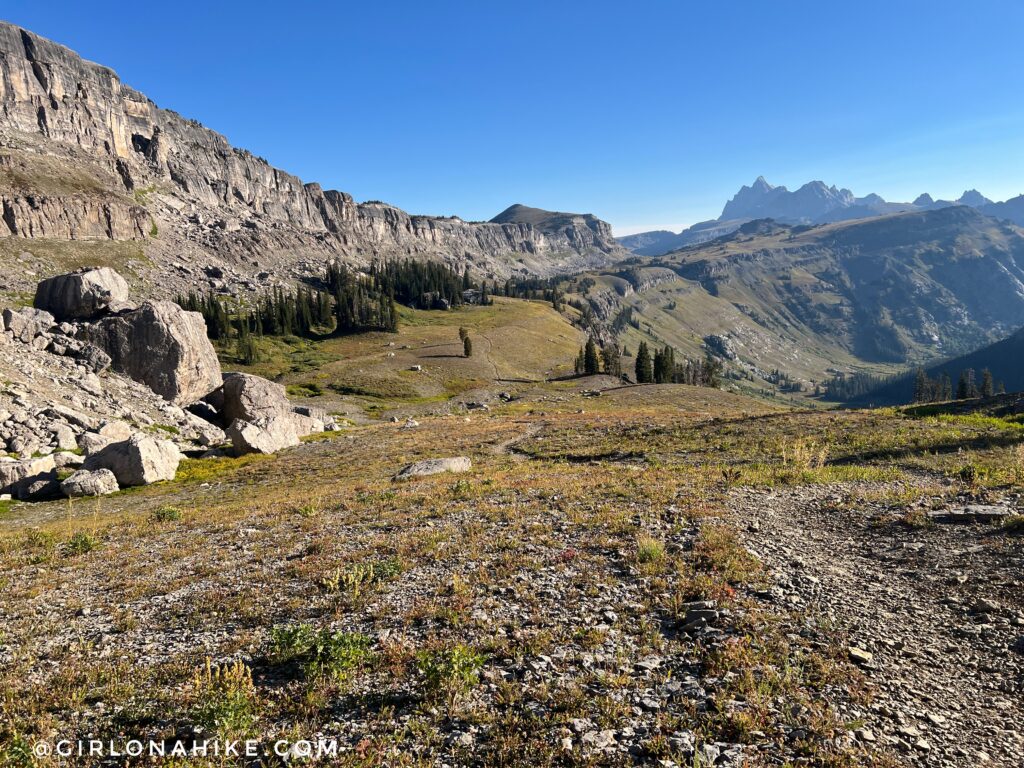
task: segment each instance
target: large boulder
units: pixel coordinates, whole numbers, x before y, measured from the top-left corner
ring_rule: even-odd
[[[125,303],[129,298],[129,288],[127,283],[113,268],[101,267],[57,276],[44,280],[38,284],[34,302],[34,307],[50,312],[57,320],[92,319],[105,312],[109,306]]]
[[[291,406],[287,398],[285,388],[281,385],[258,376],[240,373],[229,373],[224,377],[223,390],[223,403],[220,410],[225,424],[229,425],[236,420],[252,422],[291,414]]]
[[[100,469],[94,471],[78,470],[64,480],[60,486],[62,492],[69,497],[84,497],[106,495],[119,491],[118,483],[114,473],[107,469]]]
[[[5,329],[13,334],[14,338],[24,343],[31,343],[35,338],[48,331],[56,324],[53,315],[45,311],[27,307],[16,310],[8,309],[3,310],[3,317]]]
[[[56,465],[54,456],[50,455],[45,457],[21,460],[0,459],[0,493],[9,494],[21,499],[26,499],[37,494],[41,486],[32,488],[36,484],[44,484],[56,479]]]
[[[293,408],[287,397],[284,387],[261,377],[240,373],[225,374],[223,386],[206,396],[203,414],[205,418],[212,418],[211,414],[216,414],[218,422],[226,426],[225,433],[232,443],[236,453],[272,453],[298,444],[301,437],[316,432],[323,432],[328,421],[334,427],[333,421],[322,410],[301,407]]]
[[[423,460],[409,465],[402,469],[394,478],[399,481],[445,473],[461,473],[469,471],[473,465],[468,457],[451,457]]]
[[[286,448],[298,445],[300,441],[295,422],[289,413],[250,421],[237,419],[230,424],[226,431],[236,454],[241,455],[253,453],[271,454]]]
[[[127,440],[111,444],[88,457],[83,465],[83,470],[94,471],[106,468],[113,473],[118,483],[122,487],[145,485],[174,478],[182,456],[177,447],[171,442],[136,433]]]
[[[172,301],[148,301],[138,308],[103,317],[98,322],[82,327],[79,336],[103,349],[111,358],[113,368],[146,385],[167,400],[180,405],[196,401],[219,386],[221,382],[220,368],[216,353],[206,334],[205,322],[199,313],[185,311]]]

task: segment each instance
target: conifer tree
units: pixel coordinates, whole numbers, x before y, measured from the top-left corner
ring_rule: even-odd
[[[981,397],[986,398],[991,398],[995,395],[995,390],[993,378],[991,371],[987,368],[982,371]]]
[[[925,403],[929,398],[928,394],[929,386],[929,379],[923,368],[919,367],[916,372],[915,377],[915,381],[913,395],[913,403]]]
[[[468,334],[463,340],[463,345],[464,357],[468,358],[472,356],[472,342]]]
[[[584,372],[588,375],[594,375],[600,373],[600,360],[598,355],[597,348],[593,338],[589,338],[584,349]]]
[[[966,371],[962,371],[959,378],[957,387],[956,398],[958,400],[966,400],[969,396],[969,385]]]
[[[648,346],[645,342],[641,342],[637,353],[635,365],[635,373],[637,383],[650,383],[653,379],[653,365]]]

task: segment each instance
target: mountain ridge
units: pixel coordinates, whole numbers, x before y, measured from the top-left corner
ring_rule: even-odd
[[[726,203],[718,219],[694,225],[678,233],[663,231],[638,233],[618,238],[624,247],[639,255],[656,256],[693,244],[713,239],[704,235],[711,229],[718,236],[733,231],[746,221],[765,218],[792,224],[818,224],[880,216],[890,214],[965,205],[997,218],[1003,218],[1024,226],[1024,195],[997,204],[974,189],[966,190],[956,201],[936,200],[925,192],[909,203],[889,202],[874,192],[859,198],[848,189],[830,186],[819,180],[810,181],[793,191],[784,186],[773,186],[761,175],[750,185],[745,185]]]
[[[357,203],[350,194],[305,181],[228,142],[223,136],[156,104],[126,84],[110,68],[87,61],[71,50],[12,24],[0,22],[0,235],[31,241],[105,241],[132,243],[155,290],[205,281],[204,268],[222,271],[225,282],[255,286],[266,272],[274,279],[291,280],[313,274],[332,258],[358,266],[380,258],[416,257],[445,261],[457,268],[471,267],[478,276],[505,277],[514,274],[549,274],[603,264],[625,253],[611,236],[610,226],[585,226],[582,219],[544,233],[526,222],[468,223],[461,219],[411,215],[387,203]],[[8,260],[7,290],[24,289],[17,264]],[[26,248],[37,257],[32,266],[49,267],[38,246]]]

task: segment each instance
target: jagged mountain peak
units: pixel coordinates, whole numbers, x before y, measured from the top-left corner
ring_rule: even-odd
[[[985,205],[989,205],[993,202],[975,189],[965,190],[956,202],[960,204],[975,207],[980,207]]]

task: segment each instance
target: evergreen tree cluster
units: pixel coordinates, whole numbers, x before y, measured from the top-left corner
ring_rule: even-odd
[[[564,307],[565,301],[563,292],[559,289],[557,279],[527,278],[509,278],[504,284],[503,293],[505,297],[529,300],[541,300],[550,302],[555,310],[560,311]]]
[[[462,275],[444,264],[406,259],[373,264],[366,276],[359,276],[348,269],[345,265],[333,264],[328,266],[325,280],[331,294],[337,296],[341,291],[349,295],[353,286],[375,296],[385,295],[406,306],[422,309],[438,309],[461,305],[464,301],[463,291],[470,288],[468,271]]]
[[[837,375],[826,384],[825,399],[841,402],[869,399],[876,390],[895,390],[894,403],[931,403],[971,399],[980,397],[987,398],[1006,392],[1003,384],[995,381],[989,369],[982,370],[980,384],[973,368],[961,370],[955,388],[950,373],[942,369],[933,377],[924,369],[919,367],[916,371],[888,377],[880,377],[867,374]]]
[[[580,349],[575,362],[575,372],[579,375],[594,375],[602,373],[612,376],[622,377],[621,356],[618,346],[612,343],[606,344],[599,348],[597,342],[591,336],[584,347]]]
[[[668,345],[652,354],[646,342],[640,342],[635,361],[635,375],[637,383],[679,383],[695,386],[718,387],[721,379],[722,367],[719,361],[709,356],[702,360],[691,360],[684,357],[681,362],[677,362],[675,349]]]
[[[890,380],[889,378],[863,373],[855,373],[850,375],[836,374],[826,384],[824,397],[828,400],[839,402],[844,402],[862,397],[873,391]]]
[[[979,398],[990,398],[997,394],[1005,394],[1005,388],[1002,383],[995,383],[991,371],[987,369],[982,370],[982,380],[979,386],[976,377],[976,372],[972,367],[961,371],[958,381],[956,392],[956,399],[961,400]]]

